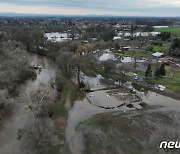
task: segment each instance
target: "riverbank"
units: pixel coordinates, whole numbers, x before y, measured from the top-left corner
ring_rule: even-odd
[[[20,92],[20,86],[26,82],[28,80],[32,80],[36,79],[37,76],[35,71],[31,65],[29,61],[29,57],[28,53],[24,51],[21,47],[16,47],[16,43],[14,42],[9,41],[6,43],[2,43],[0,49],[1,50],[0,57],[0,120],[1,120],[10,113],[12,108],[13,108],[13,98],[18,96]]]
[[[67,124],[68,112],[71,108],[73,105],[74,101],[76,101],[77,97],[77,85],[74,84],[69,81],[65,84],[63,89],[59,97],[60,97],[58,101],[56,103],[54,120],[56,128],[54,133],[58,136],[58,138],[60,141],[58,145],[51,145],[48,153],[51,154],[56,154],[60,152],[63,153],[68,153],[69,151],[68,145],[67,145],[65,137],[65,132]]]

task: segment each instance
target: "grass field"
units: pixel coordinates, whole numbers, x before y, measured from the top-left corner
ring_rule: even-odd
[[[151,82],[151,84],[159,84],[165,86],[170,90],[173,92],[178,93],[180,93],[180,70],[177,69],[179,68],[173,68],[169,66],[167,66],[165,67],[166,73],[166,77],[161,77],[157,79],[153,79],[150,81],[149,79],[149,82]],[[137,70],[137,74],[138,74],[142,76],[146,75],[145,74],[145,72],[143,71]],[[151,67],[154,72],[157,66],[156,64],[151,64]]]
[[[153,48],[153,52],[162,52],[166,54],[167,55],[169,51],[170,45],[172,44],[164,44],[161,46],[156,46],[158,45],[152,46]]]
[[[126,114],[119,114],[115,115],[110,113],[102,114],[97,115],[78,124],[76,131],[82,132],[82,136],[84,143],[85,149],[84,153],[93,154],[104,153],[104,151],[107,153],[117,154],[120,153],[129,154],[156,153],[160,153],[157,145],[161,142],[162,138],[169,138],[175,134],[173,131],[168,130],[178,129],[178,123],[172,126],[172,118],[166,112],[162,113],[158,112],[153,112],[147,109],[142,111],[140,115],[137,110]]]
[[[159,84],[161,84],[165,86],[169,89],[174,92],[180,93],[180,71],[176,69],[172,68],[168,66],[166,66],[166,75],[167,77],[163,77],[156,80],[154,81],[157,82]],[[169,73],[170,74],[172,74],[172,77],[168,77]]]
[[[126,56],[135,57],[141,57],[141,56],[145,58],[149,58],[152,57],[151,53],[148,51],[144,50],[140,50],[134,51],[128,50],[127,52],[126,50],[122,56]],[[115,55],[118,56],[118,55],[119,54]]]
[[[180,28],[156,28],[155,31],[158,32],[171,32],[171,34],[176,36],[180,36]]]

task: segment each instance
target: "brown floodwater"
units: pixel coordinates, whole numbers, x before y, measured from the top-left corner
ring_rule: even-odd
[[[27,106],[31,100],[29,96],[31,92],[33,92],[41,88],[46,89],[49,93],[50,97],[55,99],[56,95],[56,90],[52,88],[50,82],[54,80],[57,69],[56,65],[45,57],[30,54],[29,57],[31,60],[32,65],[37,64],[41,65],[43,69],[39,72],[37,72],[37,77],[34,81],[30,80],[20,86],[20,93],[19,97],[13,98],[13,104],[14,104],[12,113],[10,115],[3,119],[2,124],[4,124],[0,126],[0,154],[21,154],[20,147],[20,143],[17,139],[17,130],[23,128],[27,123],[32,116],[32,112],[26,109]],[[79,123],[93,116],[101,113],[110,112],[124,112],[135,109],[133,108],[129,108],[121,104],[126,103],[124,104],[133,103],[138,108],[140,108],[139,103],[131,101],[136,99],[134,95],[127,92],[122,89],[117,90],[119,91],[104,90],[88,93],[84,99],[75,101],[73,106],[71,110],[69,111],[68,116],[66,132],[66,142],[68,143],[71,153],[75,154],[79,154],[83,153],[84,147],[81,133],[76,131],[75,129],[78,124]],[[157,94],[153,92],[148,92],[146,95],[142,93],[139,94],[143,101],[150,105],[163,106],[159,109],[167,110],[180,111],[180,101],[164,96]],[[91,86],[91,90],[95,90],[107,87],[106,85],[101,84],[100,80],[103,78],[99,75],[96,77],[88,77],[83,75],[83,80]]]
[[[21,129],[28,123],[29,119],[33,117],[31,112],[30,111],[26,109],[27,105],[31,102],[30,95],[30,93],[40,89],[41,88],[45,89],[49,92],[49,96],[52,98],[56,98],[56,90],[51,87],[50,82],[51,80],[55,78],[55,76],[57,69],[56,65],[45,57],[36,55],[34,54],[30,54],[29,57],[30,60],[32,65],[34,64],[38,64],[42,66],[42,70],[39,72],[37,72],[37,78],[34,80],[30,80],[20,86],[19,91],[20,89],[20,93],[18,97],[13,98],[12,102],[13,106],[13,109],[11,114],[5,118],[3,119],[2,124],[0,127],[0,154],[19,154],[24,153],[20,151],[20,143],[18,139],[17,140],[17,135],[18,129]]]
[[[162,106],[162,110],[176,111],[180,112],[180,101],[166,96],[161,95],[151,91],[148,91],[148,93],[142,95],[142,97],[143,101],[150,105],[161,106]]]
[[[66,134],[66,142],[68,143],[70,150],[72,154],[79,154],[83,153],[84,148],[83,141],[83,137],[81,132],[75,130],[77,125],[81,122],[95,115],[107,112],[111,112],[120,113],[125,112],[136,109],[140,109],[143,108],[139,105],[140,101],[137,101],[135,95],[131,94],[128,92],[122,89],[116,90],[118,89],[114,90],[104,90],[88,93],[84,99],[75,101],[73,106],[71,110],[69,111],[67,123]],[[159,106],[158,107],[156,110],[162,111],[164,110],[175,111],[180,111],[180,101],[161,95],[157,94],[153,92],[149,91],[149,92],[145,94],[143,93],[137,93],[138,97],[142,99],[141,101],[145,102],[149,105]],[[123,103],[128,104],[128,103],[132,103],[133,104],[135,108],[129,108],[125,106],[127,105],[122,105]],[[90,80],[88,81],[90,85],[94,83],[94,81],[98,82],[98,78],[96,79],[89,78]],[[121,107],[116,107],[119,106]]]
[[[76,131],[75,129],[78,124],[79,123],[93,116],[101,113],[118,111],[123,112],[129,111],[134,109],[126,107],[126,104],[134,102],[132,100],[136,100],[136,99],[133,94],[131,94],[126,91],[122,89],[116,90],[118,89],[112,90],[102,90],[89,93],[86,96],[83,100],[79,100],[75,101],[73,106],[71,110],[69,111],[67,123],[66,132],[66,142],[68,143],[71,153],[75,154],[79,154],[83,153],[84,148],[82,139],[82,135],[81,133]],[[133,103],[137,105],[135,106],[140,108],[142,107],[138,104],[140,102],[135,102]],[[94,80],[89,80],[89,82],[93,81],[94,82],[96,80],[92,79]]]

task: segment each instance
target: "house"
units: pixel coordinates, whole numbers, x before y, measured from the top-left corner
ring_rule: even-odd
[[[121,48],[122,51],[126,51],[132,48],[130,46],[126,46]]]
[[[165,54],[163,53],[158,52],[154,53],[151,55],[157,58],[159,58],[163,56]]]
[[[155,89],[157,89],[161,91],[163,91],[167,88],[165,86],[161,85],[155,85]]]
[[[120,36],[116,36],[112,39],[115,40],[121,39],[121,37]]]

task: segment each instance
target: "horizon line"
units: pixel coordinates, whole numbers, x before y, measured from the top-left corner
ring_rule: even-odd
[[[68,14],[54,14],[48,13],[50,14],[36,13],[24,13],[8,12],[0,12],[0,17],[28,17],[33,16],[31,17],[35,16],[44,17],[50,16],[49,17],[66,16],[72,16],[87,17],[87,16],[92,17],[144,17],[149,18],[147,17],[152,18],[180,18],[180,16],[142,16],[140,15],[136,16],[126,15],[128,16],[124,15],[119,15],[103,14],[100,15],[96,14],[88,14],[84,15],[76,14],[75,15],[71,14],[72,15]]]

